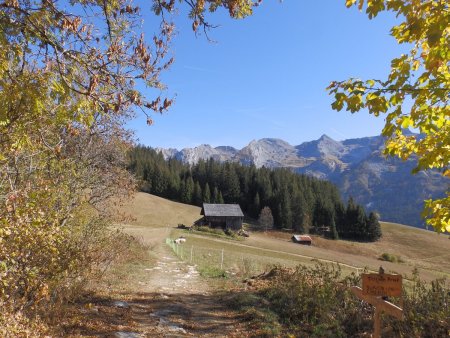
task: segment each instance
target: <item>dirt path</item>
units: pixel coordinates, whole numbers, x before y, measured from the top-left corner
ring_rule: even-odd
[[[223,337],[242,336],[240,321],[236,314],[222,304],[213,290],[200,278],[195,266],[188,265],[172,255],[168,248],[160,247],[157,253],[158,260],[155,266],[147,270],[151,272],[149,280],[143,282],[148,292],[135,299],[130,300],[131,316],[137,324],[143,336],[180,337],[188,336],[203,337]]]
[[[155,259],[152,265],[144,268],[143,272],[133,284],[125,288],[122,293],[112,299],[94,301],[94,306],[90,314],[90,318],[97,321],[101,320],[105,330],[89,330],[85,328],[81,330],[82,334],[72,336],[81,336],[131,338],[150,337],[244,337],[249,336],[244,322],[238,313],[224,305],[219,292],[209,285],[199,274],[195,267],[179,260],[164,243],[167,233],[166,228],[144,229],[140,227],[127,227],[126,231],[142,239],[151,246],[151,251]]]

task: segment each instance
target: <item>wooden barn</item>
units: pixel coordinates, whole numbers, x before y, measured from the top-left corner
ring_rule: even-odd
[[[293,242],[304,245],[309,245],[309,247],[312,243],[312,239],[310,236],[306,235],[293,235],[291,238]]]
[[[200,214],[204,216],[201,220],[201,223],[208,226],[213,227],[220,227],[226,229],[238,230],[242,229],[242,224],[244,215],[239,205],[237,204],[214,204],[204,203]]]

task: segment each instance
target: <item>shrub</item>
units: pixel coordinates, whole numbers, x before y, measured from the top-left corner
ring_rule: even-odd
[[[384,320],[385,324],[392,327],[393,336],[406,337],[447,337],[449,332],[450,326],[449,320],[450,316],[450,291],[446,279],[437,279],[428,284],[419,279],[416,270],[413,275],[413,284],[409,292],[403,292],[403,306],[404,316],[402,321],[396,319],[387,315]]]
[[[349,286],[360,284],[360,277],[354,274],[346,277],[342,276],[339,266],[317,264],[313,267],[299,266],[295,269],[276,268],[268,273],[252,279],[251,286],[255,288],[255,296],[246,294],[230,305],[241,310],[245,313],[253,313],[247,308],[252,307],[256,308],[262,307],[271,312],[271,318],[278,318],[285,334],[295,333],[296,336],[315,337],[354,337],[365,336],[368,332],[372,332],[373,322],[373,307],[354,296],[349,290]],[[448,285],[445,279],[434,280],[431,284],[427,284],[419,279],[416,272],[414,276],[412,288],[403,290],[403,301],[404,317],[402,321],[387,315],[383,319],[383,327],[391,331],[390,337],[444,337],[448,335],[450,312],[449,306],[450,296]]]
[[[326,265],[318,263],[313,267],[298,266],[295,270],[281,269],[271,286],[261,292],[269,302],[271,308],[288,328],[299,330],[309,337],[346,337],[350,335],[349,330],[367,330],[371,325],[369,320],[363,318],[361,314],[367,311],[369,307],[361,303],[350,293],[348,286],[352,284],[350,278],[343,279],[339,266]],[[354,327],[348,327],[346,323],[351,323]],[[352,275],[353,280],[357,277]]]
[[[224,270],[216,267],[206,266],[205,267],[201,267],[199,268],[199,272],[202,277],[213,278],[227,278],[228,276],[227,272]]]
[[[250,292],[245,291],[233,294],[233,295],[228,301],[229,306],[235,309],[239,309],[243,314],[243,317],[257,330],[253,334],[258,337],[270,337],[279,336],[281,332],[281,328],[280,321],[277,314],[267,307],[267,301],[260,295]]]
[[[378,258],[381,260],[396,263],[402,263],[405,261],[399,256],[398,256],[388,253],[384,253]]]

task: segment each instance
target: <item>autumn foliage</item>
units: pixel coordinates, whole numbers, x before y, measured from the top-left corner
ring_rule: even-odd
[[[359,10],[365,10],[370,19],[375,18],[380,12],[387,11],[392,12],[403,21],[390,29],[391,34],[399,44],[407,44],[410,48],[409,52],[391,60],[391,70],[386,79],[371,79],[367,80],[353,79],[332,82],[328,88],[330,94],[334,96],[333,109],[338,110],[345,108],[352,113],[365,109],[375,116],[384,116],[386,122],[382,134],[387,137],[385,153],[405,159],[417,156],[417,166],[414,171],[433,169],[440,170],[445,176],[450,177],[450,108],[449,104],[450,90],[450,9],[447,1],[433,0],[420,1],[412,0],[378,0],[374,1],[354,0],[346,0],[347,7],[358,6]],[[450,192],[444,199],[425,201],[424,215],[428,224],[438,232],[450,231]],[[419,129],[420,137],[405,132],[409,128]]]
[[[159,75],[170,66],[173,60],[168,53],[174,27],[169,18],[179,1],[151,1],[157,29],[152,37],[142,34],[142,11],[137,4],[123,0],[103,1],[5,0],[0,2],[0,308],[0,325],[5,332],[28,335],[29,330],[20,331],[21,326],[31,326],[24,315],[52,305],[68,297],[94,273],[103,270],[114,258],[119,234],[111,229],[111,223],[117,219],[113,207],[134,190],[134,181],[125,168],[125,156],[134,139],[123,125],[137,112],[145,113],[148,124],[152,124],[151,112],[162,113],[172,105],[172,99],[160,96],[164,87]],[[218,1],[185,1],[191,8],[191,18],[196,26],[208,28],[204,12],[226,6],[233,18],[250,15],[254,2],[247,0]]]

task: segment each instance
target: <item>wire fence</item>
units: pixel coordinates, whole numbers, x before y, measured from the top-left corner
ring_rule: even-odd
[[[166,243],[180,259],[190,264],[197,265],[200,269],[204,268],[219,269],[233,275],[240,275],[247,276],[257,274],[269,269],[273,265],[294,266],[299,263],[291,260],[261,255],[257,255],[249,253],[222,249],[216,249],[207,247],[203,247],[186,243],[176,243],[174,239],[167,238]]]

